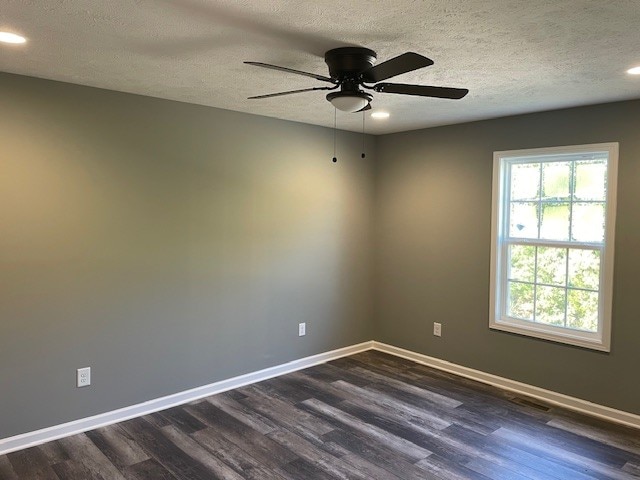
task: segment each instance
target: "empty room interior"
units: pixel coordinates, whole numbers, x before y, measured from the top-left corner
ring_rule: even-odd
[[[0,480],[299,479],[640,479],[640,319],[637,300],[640,281],[640,7],[636,1],[346,1],[215,0],[59,1],[0,0]]]

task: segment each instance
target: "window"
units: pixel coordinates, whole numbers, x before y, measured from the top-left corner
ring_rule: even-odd
[[[618,143],[500,152],[494,154],[490,328],[606,351],[610,350],[615,207]]]

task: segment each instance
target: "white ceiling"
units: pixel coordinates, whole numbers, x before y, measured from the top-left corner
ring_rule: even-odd
[[[0,0],[0,30],[17,31],[30,39],[25,46],[0,46],[0,70],[9,72],[194,103],[325,126],[333,126],[333,108],[324,98],[325,92],[314,92],[261,100],[246,100],[248,96],[320,85],[314,79],[243,65],[244,60],[265,62],[328,75],[322,52],[339,46],[360,45],[376,50],[380,62],[410,50],[434,59],[434,65],[387,81],[470,88],[469,96],[457,101],[375,93],[372,107],[390,112],[388,121],[367,120],[367,132],[380,134],[514,114],[640,97],[640,76],[626,76],[625,70],[640,63],[640,2],[636,0],[396,0],[392,1],[266,0]],[[338,112],[338,128],[358,131],[362,126],[362,115]]]

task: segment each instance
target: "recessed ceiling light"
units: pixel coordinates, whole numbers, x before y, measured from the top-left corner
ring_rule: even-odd
[[[639,66],[632,68],[628,70],[627,71],[628,74],[636,75],[640,75],[640,66]]]
[[[26,42],[26,38],[16,34],[2,31],[1,33],[0,31],[0,42],[14,44],[22,44]]]
[[[371,113],[371,117],[375,119],[384,119],[389,118],[390,114],[387,112],[382,111],[379,111]]]

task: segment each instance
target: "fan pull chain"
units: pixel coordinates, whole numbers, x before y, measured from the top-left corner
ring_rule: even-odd
[[[337,110],[334,106],[334,155],[332,160],[335,164],[337,162],[336,151],[336,141],[337,121]]]
[[[362,114],[362,151],[361,158],[365,159],[366,154],[365,156],[365,112],[363,109]]]

